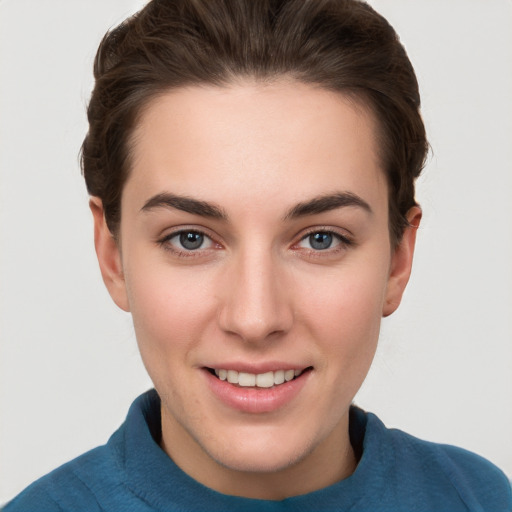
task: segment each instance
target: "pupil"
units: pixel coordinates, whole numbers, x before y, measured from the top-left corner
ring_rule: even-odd
[[[183,247],[188,250],[192,250],[200,248],[203,242],[204,238],[202,234],[193,232],[186,232],[180,234],[180,242]]]
[[[333,237],[331,233],[315,233],[309,236],[311,248],[318,250],[323,250],[327,249],[331,246]]]

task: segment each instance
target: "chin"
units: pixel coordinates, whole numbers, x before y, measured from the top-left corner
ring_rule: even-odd
[[[260,452],[255,455],[251,453],[247,454],[235,453],[237,454],[221,454],[218,459],[214,457],[217,463],[231,470],[246,473],[276,473],[284,471],[298,463],[304,458],[305,454],[289,453],[262,453]]]
[[[294,439],[289,436],[273,435],[259,435],[255,433],[252,440],[250,436],[240,436],[236,439],[230,438],[221,450],[222,443],[215,443],[213,448],[202,446],[208,455],[220,465],[234,471],[252,473],[274,473],[282,471],[297,464],[306,457],[314,449],[310,442],[305,442],[304,438],[300,439]]]

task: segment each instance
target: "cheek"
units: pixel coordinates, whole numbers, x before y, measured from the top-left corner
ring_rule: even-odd
[[[312,279],[302,290],[302,301],[308,305],[304,310],[311,313],[311,317],[317,317],[319,325],[337,330],[341,333],[349,331],[364,336],[375,324],[379,325],[386,291],[387,278],[386,269],[363,265],[358,266],[354,265],[345,267],[342,272],[327,275],[321,280]]]
[[[127,280],[128,295],[137,339],[143,358],[153,355],[192,349],[194,342],[198,337],[193,334],[208,325],[208,320],[212,317],[211,310],[212,294],[206,290],[206,280],[191,272],[184,272],[170,268],[164,265],[148,264],[143,267],[139,266],[135,273],[128,267]]]
[[[332,377],[337,379],[336,375],[353,376],[349,381],[362,381],[368,370],[375,352],[379,335],[381,319],[387,281],[384,267],[380,268],[364,266],[360,268],[354,266],[345,269],[320,286],[318,281],[305,287],[302,295],[304,322],[313,338],[317,340],[319,349],[327,355],[326,364],[337,368]]]

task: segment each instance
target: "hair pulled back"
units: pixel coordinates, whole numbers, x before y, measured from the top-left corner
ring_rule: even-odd
[[[373,112],[379,125],[379,148],[382,167],[387,177],[389,190],[389,223],[392,243],[398,243],[407,224],[406,213],[415,203],[414,182],[423,167],[428,149],[425,131],[419,110],[420,98],[415,73],[398,36],[386,20],[365,3],[357,0],[153,0],[146,7],[105,35],[99,47],[94,64],[95,85],[88,108],[89,130],[82,145],[81,162],[88,192],[102,200],[107,224],[114,236],[118,232],[121,214],[120,207],[122,191],[130,170],[130,136],[145,105],[157,95],[169,89],[196,84],[226,85],[244,77],[266,81],[284,76],[357,97]]]

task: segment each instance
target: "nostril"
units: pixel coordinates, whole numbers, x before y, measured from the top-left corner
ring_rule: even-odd
[[[263,342],[277,339],[289,331],[293,323],[292,309],[284,287],[278,286],[272,272],[264,270],[265,265],[257,262],[244,261],[244,266],[237,274],[236,287],[231,280],[223,291],[224,295],[219,305],[218,318],[219,325],[224,332],[236,337],[245,342]]]

